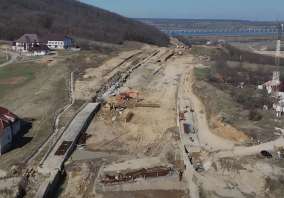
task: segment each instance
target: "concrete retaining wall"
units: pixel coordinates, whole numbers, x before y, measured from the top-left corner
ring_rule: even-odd
[[[42,168],[38,170],[44,174],[49,174],[50,176],[46,180],[40,187],[35,197],[38,198],[44,198],[53,197],[49,195],[51,195],[56,191],[64,173],[64,163],[70,156],[73,152],[79,139],[81,134],[85,132],[93,118],[100,108],[100,103],[89,103],[82,109],[72,121],[68,127],[65,131],[61,138],[55,146],[53,150],[50,154],[47,159],[44,163]],[[63,141],[72,141],[71,145],[68,149],[63,156],[56,156],[55,153]]]

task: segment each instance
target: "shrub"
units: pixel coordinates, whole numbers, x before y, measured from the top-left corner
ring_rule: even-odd
[[[249,113],[249,120],[254,121],[260,121],[262,119],[262,115],[255,109],[251,109]]]

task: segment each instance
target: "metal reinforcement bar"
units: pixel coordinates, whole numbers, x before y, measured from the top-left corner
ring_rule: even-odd
[[[101,183],[108,184],[113,184],[122,182],[126,182],[133,181],[138,178],[149,178],[154,177],[167,176],[173,169],[170,167],[156,167],[152,168],[146,168],[148,169],[143,168],[139,170],[134,171],[125,173],[119,173],[114,175],[108,174],[107,174],[101,179]]]
[[[156,104],[146,103],[138,103],[134,106],[138,107],[142,107],[155,108],[160,108],[160,104]]]

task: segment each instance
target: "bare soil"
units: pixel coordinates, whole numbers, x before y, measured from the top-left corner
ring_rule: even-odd
[[[166,164],[170,164],[175,167],[181,158],[177,128],[176,117],[176,96],[178,87],[178,83],[182,73],[190,66],[186,63],[191,63],[192,57],[185,57],[171,56],[173,49],[167,48],[159,48],[145,45],[141,50],[134,50],[121,53],[116,57],[112,58],[95,68],[90,68],[84,71],[84,75],[77,80],[75,92],[77,99],[90,100],[95,95],[97,90],[112,76],[119,71],[124,71],[131,65],[136,65],[140,62],[144,62],[140,67],[133,72],[125,83],[120,89],[121,91],[131,89],[139,92],[139,98],[146,104],[157,104],[159,108],[127,106],[127,109],[120,113],[111,111],[103,106],[90,125],[86,133],[92,136],[86,140],[86,159],[90,159],[91,154],[95,160],[103,160],[105,164],[100,169],[100,173],[104,171],[104,167],[114,167],[124,169],[126,168],[118,163],[127,163],[133,170],[135,166],[147,167],[151,165],[151,160],[158,161],[158,165]],[[93,185],[93,194],[97,197],[111,197],[117,194],[122,197],[187,197],[187,183],[186,179],[182,182],[178,182],[178,177],[176,173],[168,177],[160,177],[137,184],[125,184],[112,187],[110,186],[105,186],[105,190],[98,177]],[[75,181],[87,180],[84,173],[77,173],[71,170],[63,195],[71,189],[77,189],[82,185]],[[76,155],[77,151],[72,157],[73,161],[77,158],[84,159],[84,153],[82,150],[81,154]],[[130,122],[125,123],[125,118],[129,112],[133,113],[133,117]],[[159,51],[154,56],[147,60],[155,51]],[[153,162],[153,166],[157,166],[157,162]],[[123,190],[116,191],[120,186]],[[85,169],[84,164],[80,168]],[[167,178],[167,182],[163,181]]]
[[[155,198],[159,197],[164,198],[184,198],[188,197],[188,194],[183,191],[169,190],[148,190],[146,191],[142,191],[118,192],[107,192],[103,193],[99,196],[97,197],[106,198],[146,198]]]

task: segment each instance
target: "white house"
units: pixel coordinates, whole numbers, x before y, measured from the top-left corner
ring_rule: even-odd
[[[13,145],[14,139],[18,134],[21,129],[21,126],[20,119],[15,115],[8,110],[2,107],[0,107],[0,155],[1,155],[11,149]]]
[[[283,115],[284,111],[284,100],[280,101],[278,103],[274,103],[273,105],[273,109],[276,111],[276,115],[277,117],[281,117]]]
[[[272,80],[269,81],[263,84],[258,86],[258,89],[262,89],[260,90],[266,89],[267,93],[272,95],[277,101],[273,104],[273,108],[276,112],[276,116],[279,117],[281,117],[284,113],[284,97],[283,86],[283,82],[280,81],[280,72],[278,71],[274,71]]]
[[[66,49],[74,46],[74,40],[70,37],[64,35],[56,34],[45,35],[46,39],[46,45],[51,49]]]
[[[24,34],[24,35],[20,37],[20,38],[13,42],[12,48],[14,51],[21,52],[25,52],[23,53],[30,51],[30,49],[36,45],[40,45],[41,43],[37,34]]]
[[[265,88],[267,90],[268,94],[270,94],[274,92],[278,92],[278,90],[281,84],[280,77],[280,73],[279,71],[275,71],[273,72],[273,76],[272,80],[271,80],[267,82],[262,85],[258,85],[258,89],[262,89],[261,90]]]
[[[48,41],[47,44],[47,46],[51,49],[64,49],[64,42],[62,39],[61,41],[55,40],[57,41],[53,40],[52,41]]]
[[[27,54],[27,56],[42,56],[47,55],[50,50],[46,45],[42,44],[38,45],[36,45],[30,49],[30,50]]]

